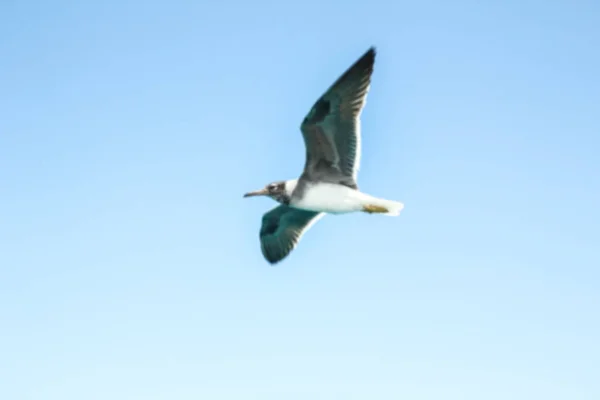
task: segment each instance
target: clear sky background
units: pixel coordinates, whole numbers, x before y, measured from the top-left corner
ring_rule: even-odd
[[[459,400],[600,399],[600,4],[595,1],[301,1],[188,1],[3,1],[0,6],[0,398],[4,400],[357,399]],[[242,194],[274,180],[296,178],[304,163],[304,147],[298,125],[318,96],[372,44],[378,47],[373,83],[363,115],[363,162],[358,185],[368,193],[406,203],[400,218],[367,215],[327,216],[314,226],[287,260],[273,268],[263,260],[258,238],[261,216],[274,205],[269,199],[242,199]]]

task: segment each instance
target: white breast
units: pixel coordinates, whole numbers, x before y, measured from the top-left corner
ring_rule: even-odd
[[[318,183],[308,187],[305,192],[302,198],[292,204],[293,207],[307,210],[337,214],[353,212],[362,210],[364,202],[367,196],[360,192],[342,185],[326,183]]]

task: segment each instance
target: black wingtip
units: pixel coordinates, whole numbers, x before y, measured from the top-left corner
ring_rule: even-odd
[[[368,47],[368,49],[349,69],[349,70],[357,68],[367,68],[372,69],[375,62],[375,58],[377,53],[377,50],[375,46]]]
[[[371,58],[374,60],[375,57],[377,53],[377,49],[376,46],[372,45],[364,54],[362,58]]]
[[[275,257],[270,254],[264,256],[265,259],[269,264],[272,268],[273,267],[277,266],[285,257]]]

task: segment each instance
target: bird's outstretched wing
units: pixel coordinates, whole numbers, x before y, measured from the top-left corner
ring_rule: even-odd
[[[356,187],[357,173],[360,165],[361,147],[361,138],[360,115],[365,103],[371,80],[376,53],[375,48],[371,47],[319,98],[301,124],[301,129],[304,139],[307,153],[305,167],[303,174],[304,178],[315,181],[331,181],[349,186]]]
[[[308,211],[297,209],[284,205],[279,205],[263,215],[260,233],[261,249],[266,260],[272,264],[275,264],[287,257],[291,251],[295,248],[302,236],[308,229],[324,215],[323,213]]]

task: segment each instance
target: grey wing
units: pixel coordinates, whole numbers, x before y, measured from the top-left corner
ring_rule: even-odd
[[[317,180],[334,181],[356,187],[357,173],[360,165],[361,147],[361,138],[360,115],[365,103],[371,80],[376,52],[373,46],[362,56],[326,91],[314,105],[302,123],[301,128],[307,151],[305,168],[303,176],[311,180]]]
[[[284,205],[279,205],[263,215],[260,233],[261,248],[263,255],[268,262],[275,264],[287,257],[291,251],[295,248],[302,236],[308,229],[324,215],[323,213],[308,211],[297,209]]]

